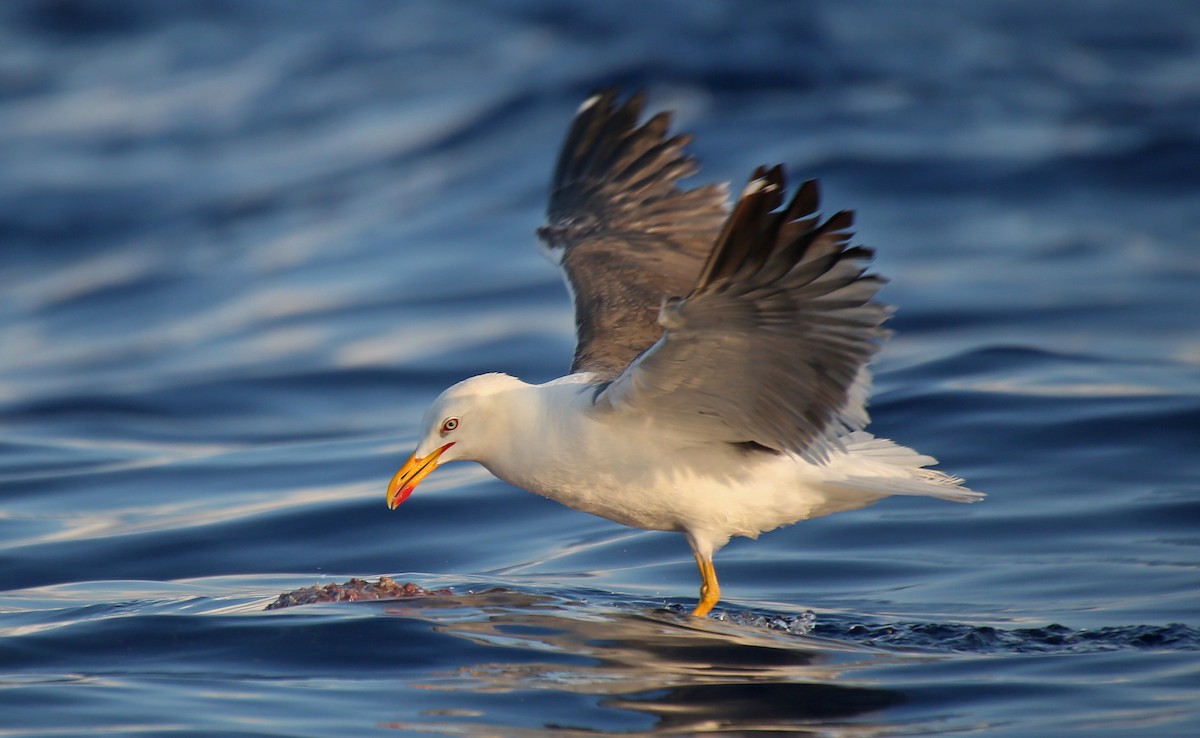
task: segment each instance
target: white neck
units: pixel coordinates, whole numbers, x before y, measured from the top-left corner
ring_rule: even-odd
[[[488,443],[477,448],[469,458],[482,464],[498,477],[510,483],[527,489],[543,487],[561,474],[582,449],[581,440],[586,437],[583,427],[589,423],[588,416],[593,388],[582,375],[570,375],[544,384],[536,385],[514,380],[511,387],[487,397],[486,418]]]

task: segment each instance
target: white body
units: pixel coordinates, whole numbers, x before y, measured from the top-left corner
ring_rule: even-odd
[[[960,480],[923,467],[937,462],[932,458],[860,431],[843,438],[844,451],[833,454],[826,464],[815,464],[791,455],[744,449],[722,442],[697,442],[672,435],[671,428],[636,410],[607,410],[592,405],[596,389],[587,375],[572,375],[541,385],[531,385],[498,373],[471,378],[447,390],[431,408],[423,426],[434,430],[447,417],[461,418],[454,432],[429,434],[415,452],[419,457],[452,440],[441,461],[460,459],[477,461],[502,480],[570,507],[637,528],[685,532],[697,553],[709,557],[733,536],[757,537],[761,533],[808,518],[863,507],[891,494],[926,495],[959,501],[973,501],[982,495],[959,486]]]

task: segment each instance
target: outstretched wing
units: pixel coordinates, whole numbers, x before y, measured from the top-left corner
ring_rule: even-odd
[[[671,115],[661,112],[639,126],[644,100],[640,93],[619,104],[615,90],[593,95],[582,105],[564,142],[553,178],[547,224],[537,230],[549,256],[562,267],[575,301],[577,344],[570,371],[595,373],[602,379],[612,379],[663,334],[656,317],[664,297],[686,293],[694,284],[726,215],[726,187],[716,184],[682,191],[676,183],[699,169],[694,159],[683,150],[692,138],[687,135],[668,136]]]
[[[670,423],[673,430],[700,439],[755,444],[822,462],[845,434],[867,424],[865,405],[869,376],[865,367],[888,334],[881,326],[891,310],[873,300],[884,279],[864,273],[873,251],[849,244],[853,213],[842,211],[819,223],[817,183],[807,181],[783,210],[785,183],[781,167],[757,170],[741,196],[690,294],[666,301],[658,318],[666,334],[596,397],[597,407],[645,412]]]

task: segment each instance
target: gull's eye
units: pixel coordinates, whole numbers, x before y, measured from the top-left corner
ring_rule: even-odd
[[[444,420],[441,426],[441,433],[444,434],[454,431],[459,425],[459,419],[455,417],[451,417]]]

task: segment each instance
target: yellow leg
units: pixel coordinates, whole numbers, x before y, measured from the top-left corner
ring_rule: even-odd
[[[694,552],[695,557],[702,579],[700,591],[700,601],[696,607],[690,615],[701,617],[706,616],[720,599],[720,589],[712,560]]]

